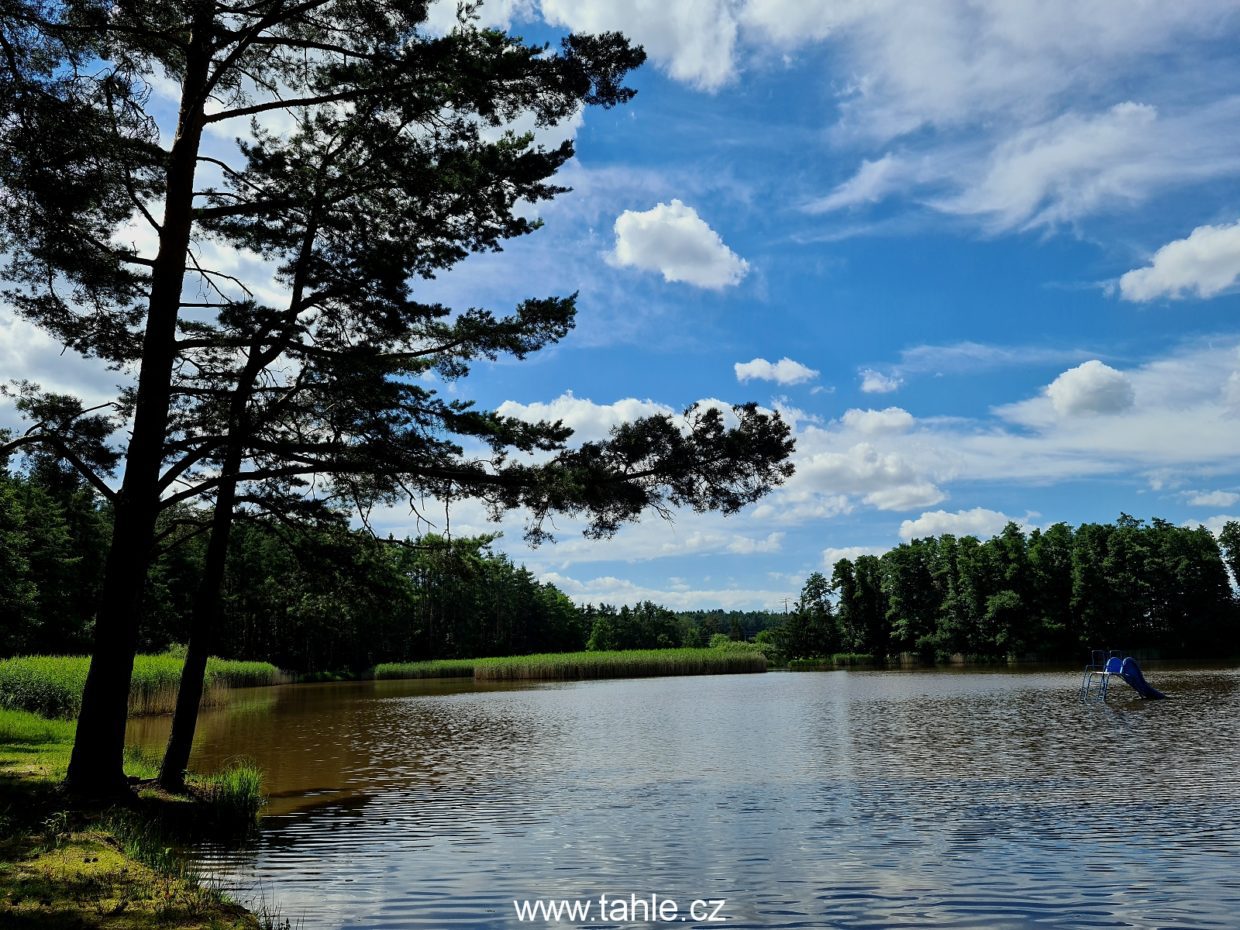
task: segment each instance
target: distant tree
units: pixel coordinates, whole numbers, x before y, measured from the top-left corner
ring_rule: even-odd
[[[839,649],[840,639],[830,598],[832,585],[821,572],[813,572],[807,578],[795,606],[784,618],[771,637],[763,638],[767,631],[759,634],[758,641],[772,640],[782,656],[788,659],[830,656]]]
[[[1226,565],[1230,573],[1233,586],[1240,585],[1240,522],[1232,520],[1225,523],[1218,538]]]
[[[1080,648],[1076,622],[1072,610],[1072,567],[1073,531],[1066,523],[1056,523],[1044,531],[1034,529],[1030,535],[1028,551],[1035,595],[1034,609],[1042,640],[1034,645],[1051,655],[1067,655]]]
[[[936,623],[942,596],[934,580],[934,567],[937,546],[932,539],[918,539],[890,550],[881,557],[882,573],[881,583],[886,605],[886,617],[890,628],[891,648],[898,652],[915,652],[927,658],[933,658],[936,644]]]

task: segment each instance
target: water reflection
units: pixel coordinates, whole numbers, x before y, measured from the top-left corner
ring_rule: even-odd
[[[1117,693],[1107,705],[1077,701],[1073,672],[780,674],[477,688],[470,681],[362,683],[268,688],[246,705],[205,714],[194,766],[212,767],[236,755],[252,756],[266,769],[274,800],[258,845],[249,851],[201,850],[199,863],[242,892],[260,887],[290,920],[309,928],[515,927],[513,898],[590,897],[611,893],[725,899],[729,927],[1082,927],[1233,927],[1239,902],[1240,794],[1233,775],[1240,760],[1240,671],[1161,669],[1150,675],[1174,700],[1144,704]],[[133,730],[135,740],[158,747],[168,724],[154,719]]]

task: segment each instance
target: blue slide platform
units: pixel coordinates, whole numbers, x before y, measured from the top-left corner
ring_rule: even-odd
[[[1165,699],[1166,695],[1151,686],[1144,677],[1136,661],[1132,657],[1128,657],[1123,660],[1119,673],[1124,680],[1145,699]]]

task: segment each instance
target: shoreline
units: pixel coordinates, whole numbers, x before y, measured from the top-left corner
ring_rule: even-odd
[[[72,744],[74,724],[19,711],[0,711],[0,914],[6,926],[35,928],[48,927],[202,930],[274,930],[284,924],[272,915],[253,913],[186,871],[170,847],[169,832],[175,825],[209,817],[211,804],[201,798],[175,797],[141,788],[133,808],[71,803],[60,790]],[[131,754],[125,767],[138,771],[142,780],[155,773],[150,761]]]

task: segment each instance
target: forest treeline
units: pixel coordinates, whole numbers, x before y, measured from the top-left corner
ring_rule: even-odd
[[[867,654],[879,658],[909,653],[940,662],[955,655],[988,660],[1008,657],[1075,658],[1092,648],[1150,650],[1166,656],[1212,656],[1240,652],[1240,606],[1228,575],[1240,569],[1240,523],[1228,522],[1218,537],[1204,527],[1186,528],[1157,518],[1148,523],[1123,514],[1112,524],[1057,525],[1026,533],[1014,522],[988,541],[950,535],[914,540],[879,556],[867,555],[835,562],[830,579],[821,573],[811,574],[789,619],[771,635],[786,658],[811,658],[842,652]]]
[[[489,538],[380,540],[340,523],[312,525],[244,519],[233,526],[214,652],[222,657],[264,660],[294,672],[357,672],[385,662],[575,651],[705,646],[716,633],[747,640],[776,622],[775,614],[723,610],[675,612],[648,602],[634,606],[576,605],[562,591],[488,548]],[[90,650],[93,617],[111,525],[110,511],[97,495],[62,470],[37,467],[24,475],[0,472],[0,657],[22,654],[82,654]],[[184,507],[162,519],[159,555],[149,574],[140,629],[140,649],[154,653],[185,641],[204,560],[206,514]]]
[[[565,593],[489,548],[489,538],[382,540],[343,524],[242,520],[233,528],[214,652],[222,657],[264,660],[296,672],[364,670],[378,663],[551,652],[706,646],[715,634],[767,643],[774,655],[789,659],[856,653],[882,658],[908,653],[940,662],[952,656],[1074,658],[1093,646],[1154,650],[1164,655],[1201,656],[1240,652],[1240,607],[1227,572],[1240,569],[1240,524],[1229,523],[1220,534],[1122,515],[1115,523],[1025,531],[1013,523],[988,541],[948,535],[911,541],[883,554],[836,561],[831,577],[813,573],[791,611],[674,611],[647,601],[634,606],[576,605]],[[0,655],[87,652],[111,521],[109,509],[94,492],[61,470],[35,468],[23,474],[0,473]],[[185,507],[163,518],[160,547],[145,590],[140,648],[155,652],[184,641],[205,555],[204,514]]]

